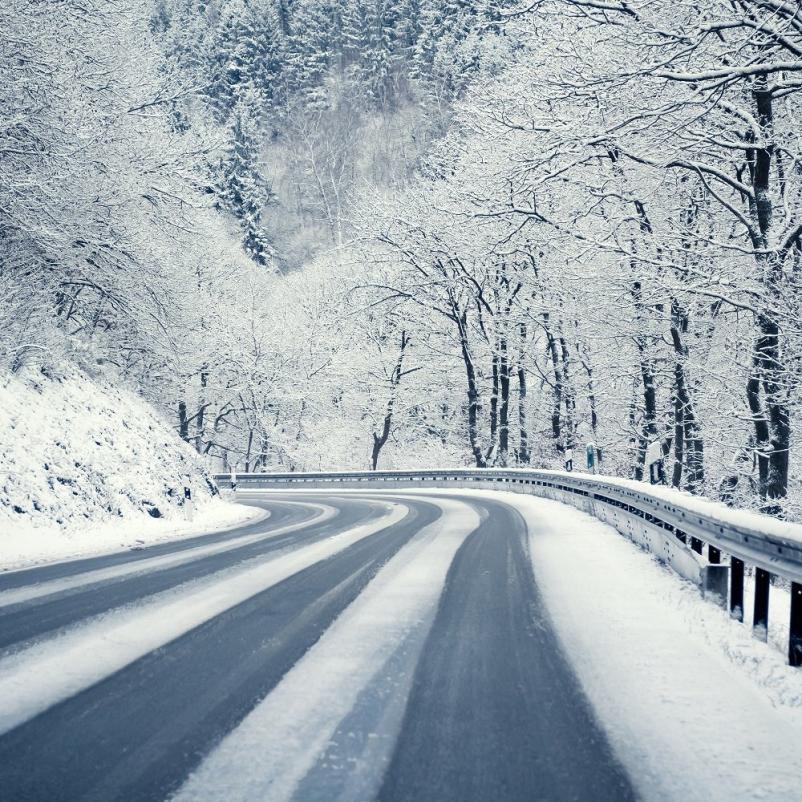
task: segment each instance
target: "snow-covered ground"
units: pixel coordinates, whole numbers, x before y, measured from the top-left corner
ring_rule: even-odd
[[[60,377],[46,377],[36,370],[0,382],[0,570],[103,552],[235,526],[259,515],[259,511],[229,503],[216,496],[205,466],[198,457],[144,401],[128,391],[97,382],[71,367]],[[184,488],[191,489],[192,511],[184,503]]]
[[[96,523],[73,527],[44,526],[15,524],[0,536],[0,571],[20,569],[46,563],[109,553],[125,549],[137,548],[165,541],[183,539],[232,528],[267,517],[264,511],[257,508],[229,502],[220,498],[209,498],[205,503],[195,508],[190,518],[177,517],[154,519],[147,516],[124,518],[117,522]]]
[[[648,495],[731,526],[747,528],[786,539],[802,542],[802,523],[787,521],[755,511],[739,509],[705,497],[692,494],[686,491],[661,485],[653,485],[646,482],[605,475],[597,475],[581,472],[550,471],[541,471],[557,478],[577,478],[601,484],[611,484],[621,488]],[[525,474],[527,469],[522,469],[510,469]]]
[[[527,523],[533,571],[555,631],[609,740],[645,802],[799,799],[799,768],[802,764],[802,672],[787,666],[780,631],[772,630],[769,644],[752,639],[749,626],[732,621],[724,610],[701,599],[698,590],[607,525],[571,507],[552,501],[510,492],[454,489],[403,490],[374,521],[263,561],[255,560],[100,616],[4,656],[0,668],[0,732],[17,725],[266,588],[403,519],[406,497],[423,497],[439,505],[445,514],[403,546],[261,703],[211,753],[177,794],[181,800],[289,799],[390,654],[428,629],[456,551],[479,522],[478,506],[486,499],[504,502],[519,511]],[[369,759],[355,771],[354,798],[372,798],[394,744],[409,689],[408,676],[394,691],[398,696],[373,740]],[[787,617],[787,598],[772,588],[772,622]],[[336,495],[388,496],[388,491],[338,490]]]
[[[455,553],[480,522],[479,514],[471,506],[456,500],[434,499],[444,516],[422,530],[386,564],[367,588],[346,610],[258,707],[216,748],[174,798],[174,802],[245,802],[256,799],[289,800],[301,779],[325,748],[337,727],[353,707],[361,691],[415,628],[421,629],[416,640],[422,645]],[[348,799],[372,800],[377,792],[403,711],[403,704],[393,722],[385,721],[383,727],[391,732],[372,732],[374,744],[370,759],[354,767]]]
[[[752,638],[750,628],[731,620],[726,612],[700,598],[698,591],[612,529],[590,516],[556,502],[506,494],[528,521],[534,571],[558,634],[601,721],[645,800],[720,801],[758,799],[799,800],[802,759],[802,672],[788,666],[780,650]]]

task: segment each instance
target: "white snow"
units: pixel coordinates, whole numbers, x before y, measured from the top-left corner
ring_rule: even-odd
[[[47,377],[35,370],[0,380],[0,545],[0,569],[112,550],[171,537],[234,525],[252,518],[256,513],[213,497],[208,471],[199,456],[141,399],[129,391],[103,384],[71,367],[61,377]],[[191,490],[196,524],[190,523],[183,503],[185,486]]]
[[[555,479],[578,479],[599,485],[601,489],[606,485],[633,491],[670,503],[691,512],[706,516],[722,524],[749,529],[790,540],[802,541],[802,523],[795,523],[757,512],[730,507],[725,504],[675,488],[607,475],[592,474],[580,471],[571,472],[528,468],[504,468],[502,473],[527,475],[535,471]],[[429,466],[424,470],[448,477],[455,468]],[[349,471],[348,476],[358,476],[375,481],[375,474],[369,471]],[[471,474],[487,474],[488,480],[500,471],[493,469],[472,469]],[[394,483],[388,483],[382,488],[386,491],[392,490]],[[295,477],[300,478],[305,475],[299,472]],[[266,473],[266,480],[271,476]],[[335,482],[331,487],[338,487]]]
[[[435,610],[453,557],[462,542],[481,522],[475,508],[461,502],[431,497],[431,501],[443,509],[443,517],[423,530],[397,553],[280,683],[202,763],[173,798],[173,802],[235,802],[251,800],[289,800],[296,786],[326,746],[336,727],[352,708],[359,693],[399,645],[407,633]],[[369,787],[382,777],[383,764],[374,756],[375,765],[369,767],[362,781]],[[355,798],[373,798],[367,787],[363,787]]]
[[[93,583],[106,581],[168,568],[248,545],[264,539],[271,538],[306,527],[312,523],[320,523],[337,515],[337,510],[331,506],[309,503],[305,505],[317,509],[317,514],[305,521],[213,543],[193,547],[170,553],[128,562],[93,570],[0,592],[0,607],[19,603],[51,594],[82,587]],[[263,518],[270,517],[266,511]]]
[[[153,519],[149,517],[138,517],[134,519],[122,519],[116,523],[87,524],[80,529],[14,526],[11,532],[0,535],[0,571],[18,570],[38,565],[106,554],[122,550],[141,547],[167,541],[185,539],[209,533],[225,531],[249,523],[254,523],[266,517],[265,510],[243,504],[234,504],[219,498],[211,498],[194,514],[191,521],[178,522],[174,519]]]
[[[749,629],[731,620],[725,611],[702,600],[696,589],[606,525],[589,516],[557,502],[511,494],[503,494],[527,519],[535,575],[560,639],[601,722],[644,800],[698,802],[762,799],[799,800],[802,759],[802,671],[788,667],[778,651],[751,638]]]
[[[645,802],[711,802],[760,799],[798,800],[802,759],[802,671],[786,665],[788,593],[779,587],[771,590],[769,644],[753,639],[749,625],[751,583],[746,588],[747,623],[732,621],[726,611],[702,599],[697,589],[609,526],[565,504],[513,492],[450,488],[403,491],[405,496],[447,496],[464,500],[487,498],[508,503],[522,514],[528,525],[534,572],[557,634],[602,725]],[[387,491],[357,491],[361,495]]]
[[[605,475],[596,475],[582,472],[546,471],[537,471],[552,476],[556,479],[565,478],[580,479],[601,485],[610,485],[648,495],[660,500],[708,517],[720,523],[749,529],[790,540],[802,541],[802,524],[787,521],[757,512],[730,507],[721,502],[674,488],[645,482]],[[529,471],[523,469],[504,469],[524,474]]]
[[[408,511],[403,504],[376,500],[383,513],[370,521],[316,543],[266,558],[256,558],[238,567],[151,597],[142,603],[98,616],[45,641],[33,644],[0,660],[0,734],[24,722],[58,702],[77,693],[146,654],[294,574],[403,519]]]

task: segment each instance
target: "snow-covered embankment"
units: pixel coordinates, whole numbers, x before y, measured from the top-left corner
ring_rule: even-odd
[[[257,514],[252,508],[239,507],[221,500],[202,461],[143,400],[130,392],[94,381],[72,368],[60,376],[46,376],[37,370],[0,380],[0,570],[41,562],[118,549],[148,542],[234,525]],[[194,514],[184,504],[184,487],[191,490]]]

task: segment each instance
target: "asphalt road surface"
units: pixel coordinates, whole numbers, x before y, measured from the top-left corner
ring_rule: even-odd
[[[0,682],[21,665],[35,674],[37,648],[57,649],[61,639],[85,632],[87,661],[92,662],[93,625],[135,615],[142,605],[163,597],[181,600],[185,588],[210,588],[209,595],[223,593],[247,568],[307,554],[359,528],[370,533],[349,540],[209,618],[200,618],[183,633],[53,704],[0,733],[0,798],[1,802],[95,800],[102,802],[168,799],[306,655],[373,580],[381,584],[385,565],[402,563],[424,531],[434,538],[445,514],[436,494],[309,493],[257,493],[242,499],[271,511],[268,519],[222,533],[127,552],[0,575]],[[303,802],[363,799],[459,802],[518,800],[630,800],[636,795],[594,716],[554,635],[534,580],[523,519],[508,505],[466,493],[460,500],[480,512],[481,524],[466,534],[452,561],[436,605],[401,640],[391,659],[378,671],[289,795],[263,797]],[[388,522],[388,499],[403,506],[406,514]],[[373,782],[354,782],[359,773],[374,776]],[[370,747],[379,733],[383,748]],[[68,659],[58,671],[71,672]]]

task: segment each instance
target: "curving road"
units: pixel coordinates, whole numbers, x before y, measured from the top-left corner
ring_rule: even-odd
[[[555,637],[535,583],[523,519],[505,503],[470,494],[304,493],[243,495],[242,500],[269,510],[270,518],[240,528],[176,543],[0,575],[0,797],[4,800],[245,800],[460,800],[630,800],[635,794],[595,718]]]

